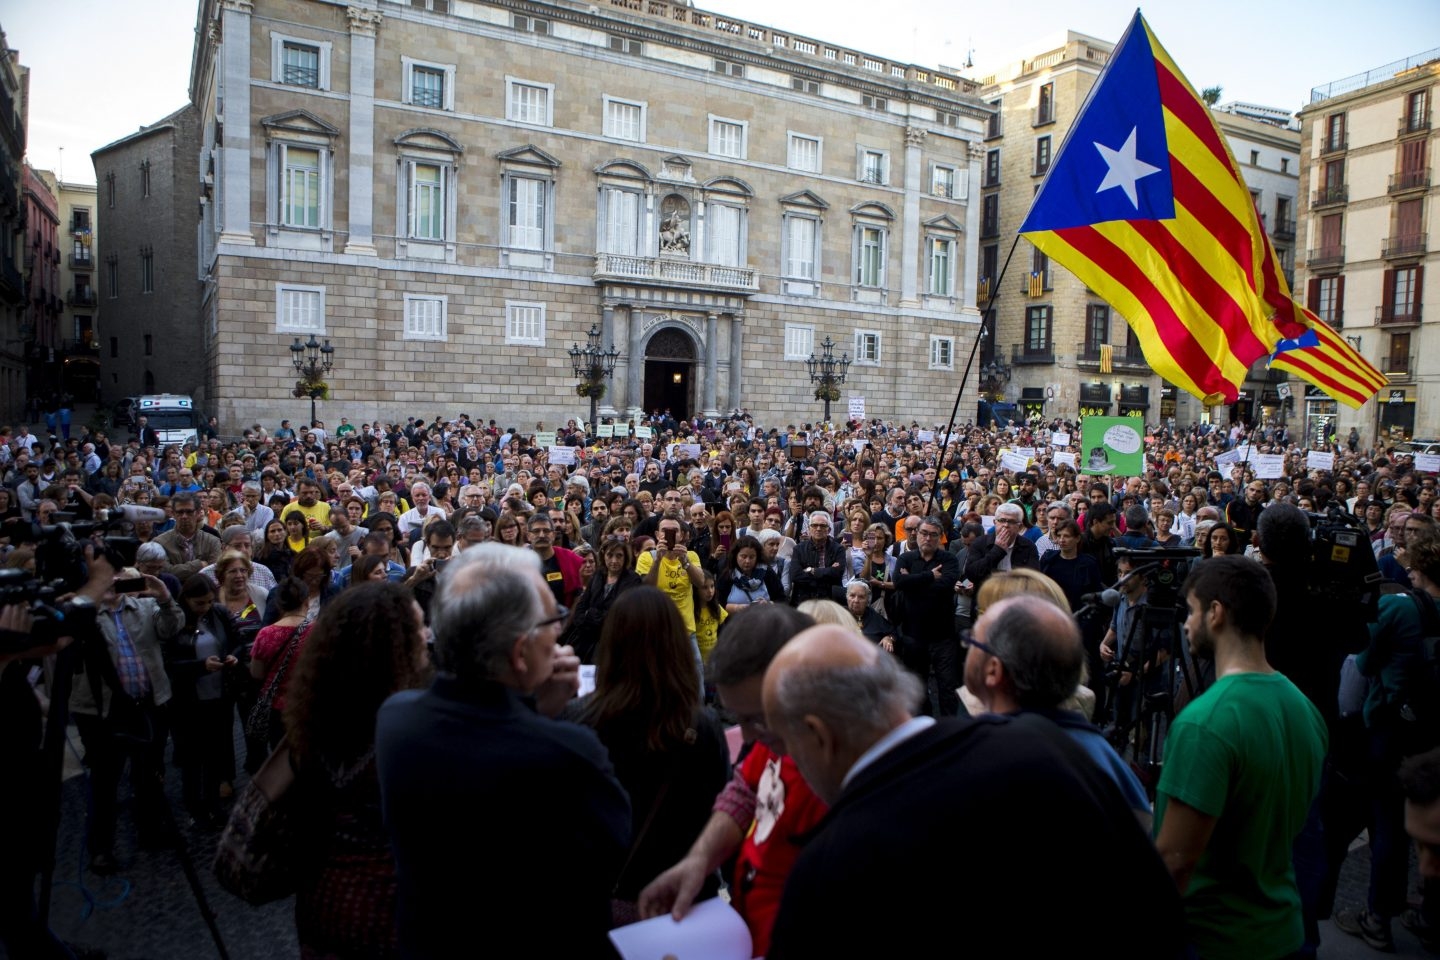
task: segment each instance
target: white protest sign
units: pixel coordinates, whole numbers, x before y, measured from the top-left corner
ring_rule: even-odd
[[[1215,459],[1215,463],[1217,467],[1222,467],[1240,462],[1241,457],[1237,450],[1230,450],[1217,455]]]
[[[1334,469],[1334,453],[1329,451],[1318,451],[1312,450],[1307,452],[1306,465],[1308,469],[1316,469],[1329,471]]]
[[[916,437],[918,442],[925,443],[934,442],[935,438],[935,432],[932,430],[922,430],[917,431]]]
[[[599,438],[612,438],[614,435],[615,424],[599,424],[596,429],[596,436]]]
[[[1061,447],[1066,447],[1070,445],[1071,438],[1069,433],[1063,432],[1053,432],[1051,440],[1052,446]]]
[[[556,432],[538,432],[535,436],[537,446],[542,447],[554,447],[556,444],[557,436]]]
[[[577,695],[582,697],[595,690],[596,684],[596,665],[592,664],[581,664],[579,668],[579,690]]]
[[[1027,458],[1033,458],[1035,455],[1035,447],[1031,446],[1017,446],[1014,452]]]
[[[1017,472],[1023,472],[1028,468],[1029,462],[1029,457],[1013,451],[1008,451],[1002,454],[1000,465],[1002,469]]]
[[[991,515],[981,515],[980,519],[983,531],[987,533],[992,532],[995,526],[995,518]]]
[[[576,449],[572,447],[558,446],[550,446],[548,449],[548,463],[554,465],[573,465],[576,461]]]
[[[652,429],[647,425],[636,425],[634,428],[635,435],[637,439],[650,439],[652,435]]]
[[[1067,466],[1071,468],[1076,468],[1076,454],[1068,452],[1056,452],[1053,456],[1053,462],[1055,466]]]
[[[848,399],[848,415],[851,420],[861,420],[865,419],[865,398],[862,396],[850,396]]]
[[[1432,473],[1440,473],[1440,454],[1416,454],[1414,458],[1414,469],[1421,472]]]
[[[862,454],[869,441],[863,438],[857,438],[852,440],[852,447],[857,455]]]
[[[1257,479],[1278,479],[1284,476],[1284,456],[1280,454],[1252,454],[1250,462],[1254,469]]]

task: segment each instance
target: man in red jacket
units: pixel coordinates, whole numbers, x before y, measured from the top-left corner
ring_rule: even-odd
[[[537,513],[528,521],[529,546],[541,559],[543,570],[542,574],[557,603],[567,607],[572,606],[584,585],[581,581],[580,570],[584,562],[577,554],[566,548],[554,546],[554,531],[552,522],[547,514]]]

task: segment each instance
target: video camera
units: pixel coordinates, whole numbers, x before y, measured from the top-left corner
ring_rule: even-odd
[[[1367,534],[1359,519],[1341,510],[1338,504],[1332,504],[1326,513],[1305,512],[1310,524],[1311,552],[1306,580],[1312,595],[1327,601],[1339,601],[1337,607],[1348,612],[1358,611],[1364,623],[1374,622],[1378,615],[1378,601],[1384,581]]]
[[[1162,606],[1179,608],[1183,606],[1183,585],[1188,575],[1191,561],[1202,556],[1202,550],[1192,547],[1179,547],[1131,548],[1117,547],[1114,552],[1117,558],[1124,557],[1129,559],[1134,570],[1143,570],[1147,581],[1149,593],[1148,603],[1154,606]]]

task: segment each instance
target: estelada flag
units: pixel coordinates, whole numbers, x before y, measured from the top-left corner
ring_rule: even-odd
[[[1149,365],[1162,377],[1209,403],[1234,402],[1251,363],[1270,355],[1284,335],[1274,322],[1276,290],[1266,290],[1268,241],[1233,157],[1209,111],[1137,12],[1076,119],[1020,229],[1022,235],[1112,305],[1135,330]]]

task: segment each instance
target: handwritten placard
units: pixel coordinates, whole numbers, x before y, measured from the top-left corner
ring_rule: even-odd
[[[596,429],[596,436],[599,438],[613,438],[615,428],[614,424],[599,424]]]
[[[1334,460],[1335,454],[1331,451],[1321,451],[1309,450],[1307,454],[1306,463],[1307,469],[1314,469],[1330,471],[1334,469]]]
[[[556,445],[557,436],[556,432],[537,432],[536,437],[536,442],[537,446],[548,448]]]
[[[638,439],[650,439],[652,435],[652,430],[650,426],[646,425],[636,425],[634,428],[635,437]]]
[[[918,430],[916,435],[918,442],[925,443],[935,442],[935,432],[932,430],[922,430]]]
[[[1065,466],[1073,469],[1076,465],[1076,454],[1069,452],[1056,452],[1053,456],[1053,462],[1055,466]]]
[[[1417,454],[1414,458],[1414,469],[1421,472],[1432,473],[1440,473],[1440,454]]]
[[[848,415],[851,420],[861,420],[865,419],[865,398],[862,396],[850,396],[848,399]]]
[[[1257,454],[1251,455],[1250,462],[1254,469],[1255,475],[1258,479],[1278,479],[1284,476],[1284,456],[1280,454]]]
[[[1071,438],[1070,434],[1065,432],[1053,432],[1051,439],[1052,446],[1061,447],[1069,447]]]
[[[1033,458],[1035,455],[1035,447],[1031,446],[1017,446],[1014,452],[1027,458]]]
[[[548,449],[548,463],[554,465],[573,465],[576,461],[576,449],[572,447],[560,446],[550,446]]]

